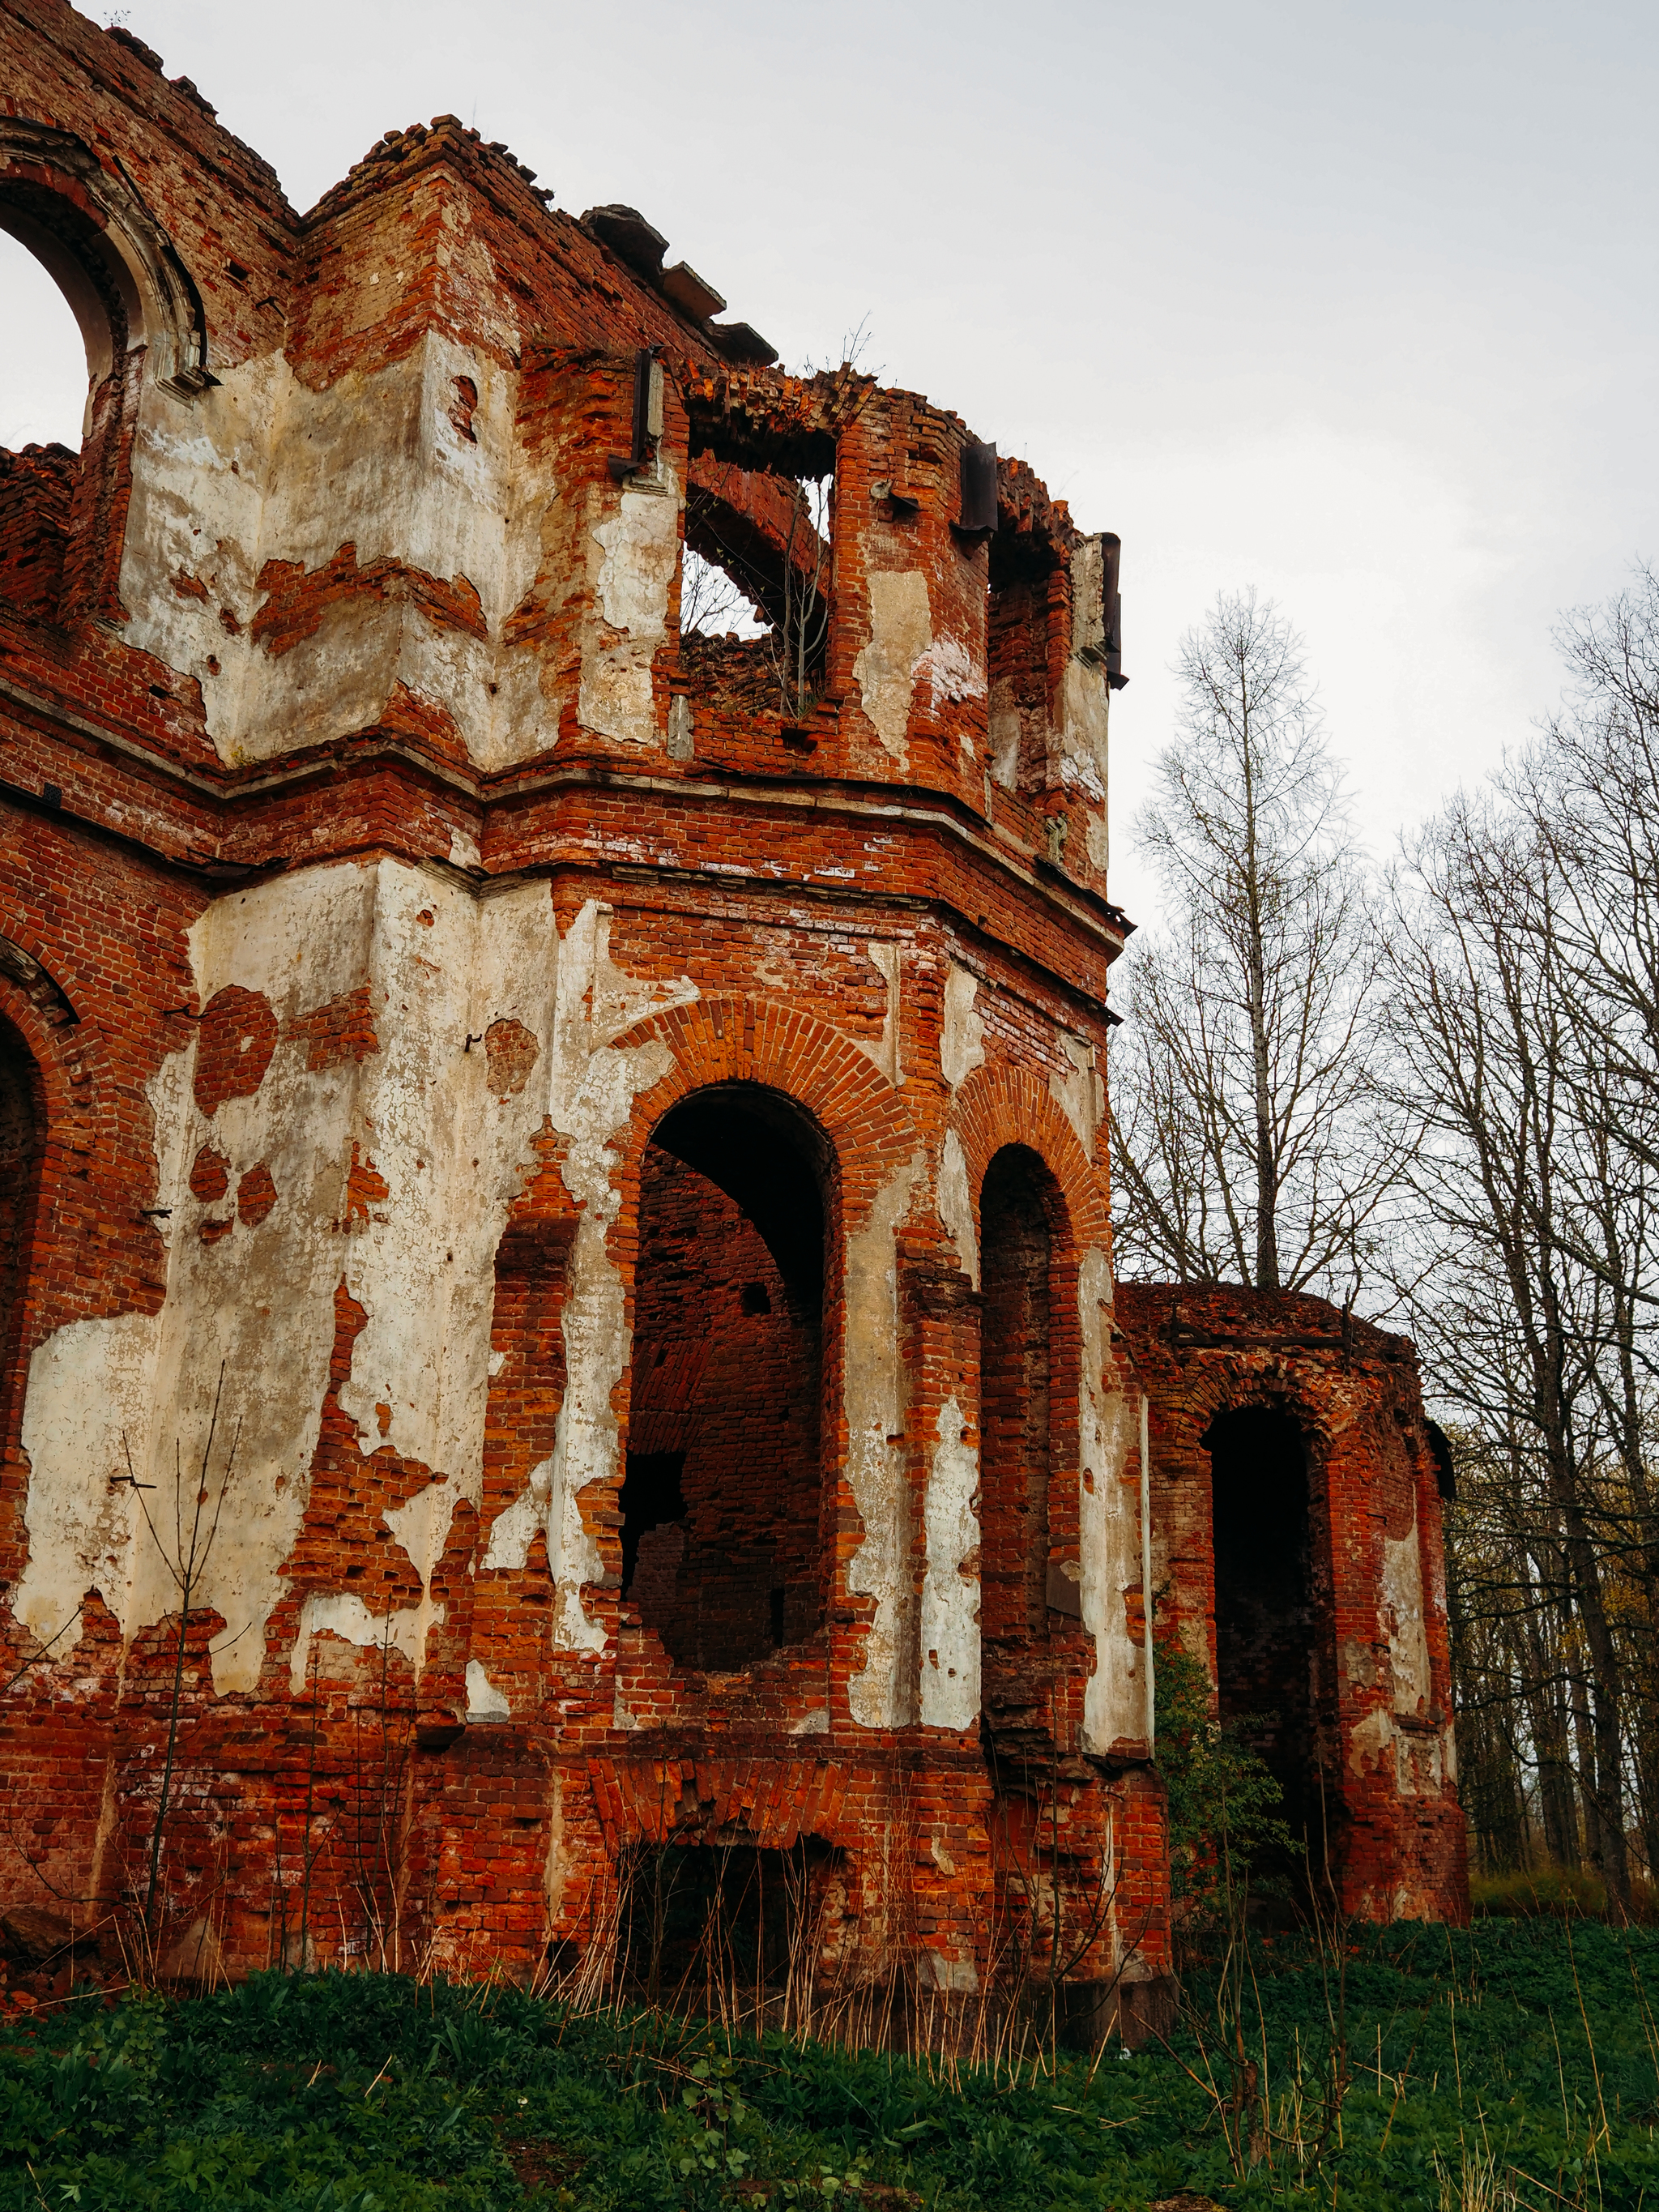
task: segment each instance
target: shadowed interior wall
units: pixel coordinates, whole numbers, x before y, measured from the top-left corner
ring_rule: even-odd
[[[33,1229],[43,1130],[37,1097],[38,1078],[31,1058],[14,1031],[0,1023],[0,1437],[8,1434],[10,1388],[17,1352],[28,1249]]]
[[[1050,1304],[1052,1239],[1042,1196],[1041,1163],[1021,1146],[998,1152],[987,1173],[981,1202],[982,1274],[981,1344],[981,1602],[982,1678],[987,1711],[996,1717],[1030,1702],[1029,1664],[1034,1650],[1047,1640],[1048,1501],[1052,1456]]]
[[[724,1671],[811,1636],[822,1618],[819,1448],[823,1218],[813,1176],[783,1128],[735,1097],[720,1108],[692,1101],[666,1121],[642,1164],[629,1453],[622,1500],[624,1594],[682,1666]]]

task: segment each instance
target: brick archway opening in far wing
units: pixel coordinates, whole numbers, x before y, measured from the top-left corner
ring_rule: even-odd
[[[1315,1509],[1313,1455],[1304,1423],[1285,1408],[1257,1405],[1219,1413],[1201,1438],[1211,1460],[1218,1697],[1221,1719],[1238,1725],[1245,1739],[1261,1757],[1284,1794],[1278,1813],[1307,1856],[1275,1855],[1267,1871],[1297,1890],[1310,1881],[1321,1890],[1339,1794],[1322,1783],[1320,1756],[1331,1668],[1321,1662],[1330,1630],[1328,1595],[1319,1565],[1323,1516]]]
[[[817,1128],[785,1097],[756,1083],[732,1082],[690,1094],[659,1122],[641,1159],[628,1458],[621,1500],[623,1599],[657,1634],[677,1664],[701,1671],[731,1671],[818,1637],[824,1613],[821,1403],[824,1320],[825,1148]]]

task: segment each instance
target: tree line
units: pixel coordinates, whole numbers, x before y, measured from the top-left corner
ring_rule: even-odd
[[[1659,1879],[1659,576],[1639,568],[1624,592],[1563,620],[1564,704],[1478,788],[1462,791],[1374,862],[1358,842],[1299,638],[1278,609],[1249,593],[1222,598],[1180,648],[1180,720],[1135,830],[1161,889],[1158,922],[1130,941],[1112,1073],[1119,1269],[1126,1276],[1317,1291],[1414,1336],[1431,1401],[1453,1443],[1458,1492],[1445,1523],[1461,1778],[1475,1863],[1491,1872],[1550,1863],[1599,1872],[1616,1909],[1628,1905],[1632,1879]]]

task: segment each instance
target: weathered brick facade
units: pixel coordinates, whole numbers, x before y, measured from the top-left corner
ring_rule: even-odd
[[[1063,1970],[1088,2021],[1167,1973],[1167,1869],[1146,1668],[1139,1393],[1153,1395],[1156,1537],[1182,1628],[1213,1639],[1199,1408],[1283,1401],[1320,1437],[1334,1570],[1291,1626],[1340,1646],[1322,1756],[1343,1797],[1346,1884],[1364,1911],[1459,1909],[1435,1493],[1406,1474],[1421,1420],[1408,1353],[1189,1353],[1139,1292],[1114,1332],[1103,1104],[1106,975],[1127,927],[1106,895],[1105,722],[1116,663],[1115,539],[1085,537],[1024,465],[995,459],[954,415],[848,371],[797,380],[629,210],[563,215],[507,152],[447,118],[387,138],[307,216],[140,42],[47,0],[0,11],[0,216],[57,274],[86,330],[93,384],[82,451],[0,455],[0,1738],[5,1796],[0,1902],[62,1911],[90,1939],[144,1911],[173,1968],[362,1954],[518,1972],[606,1954],[624,1872],[658,1847],[811,1853],[815,1972],[827,1983],[958,1994]],[[680,633],[684,544],[727,565],[773,625],[769,641]],[[1378,1606],[1416,1604],[1422,1695]],[[800,483],[833,485],[822,536]]]

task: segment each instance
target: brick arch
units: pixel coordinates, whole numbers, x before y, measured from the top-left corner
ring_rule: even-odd
[[[1181,1420],[1194,1450],[1201,1449],[1200,1440],[1215,1419],[1224,1413],[1257,1409],[1285,1412],[1302,1424],[1310,1445],[1322,1453],[1328,1451],[1337,1431],[1329,1416],[1329,1407],[1314,1396],[1299,1376],[1228,1364],[1223,1366],[1206,1362],[1200,1376],[1182,1392],[1180,1401]]]
[[[652,1132],[675,1104],[696,1091],[726,1083],[753,1082],[778,1092],[812,1116],[829,1143],[834,1164],[834,1189],[826,1194],[842,1234],[856,1228],[880,1189],[915,1152],[921,1139],[902,1095],[861,1049],[841,1032],[778,999],[732,994],[706,998],[645,1020],[613,1042],[619,1050],[659,1040],[673,1055],[673,1066],[655,1086],[638,1097],[623,1162],[624,1188],[636,1188],[640,1162]]]
[[[1046,1085],[1029,1071],[999,1064],[977,1068],[959,1090],[951,1124],[961,1141],[967,1164],[976,1235],[980,1232],[981,1202],[985,1176],[995,1155],[1007,1146],[1019,1146],[1035,1153],[1052,1176],[1065,1211],[1065,1224],[1056,1224],[1075,1250],[1110,1245],[1110,1219],[1103,1181],[1068,1119]]]

